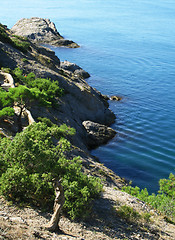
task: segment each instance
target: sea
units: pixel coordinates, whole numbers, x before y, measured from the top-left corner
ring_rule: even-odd
[[[112,126],[117,132],[117,136],[107,144],[99,147],[91,152],[93,155],[97,156],[102,163],[111,169],[117,174],[132,182],[133,186],[138,186],[141,188],[147,188],[150,193],[156,192],[159,188],[159,179],[164,178],[168,178],[170,173],[175,173],[175,0],[73,0],[29,0],[0,0],[0,22],[11,28],[19,19],[24,18],[37,17],[48,18],[54,22],[61,35],[78,43],[81,47],[77,49],[73,49],[50,47],[62,61],[66,60],[76,63],[92,75],[87,81],[89,84],[108,96],[114,95],[118,95],[122,97],[122,101],[109,101],[110,109],[116,114],[116,121]]]

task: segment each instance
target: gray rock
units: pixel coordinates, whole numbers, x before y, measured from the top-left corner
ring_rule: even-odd
[[[73,73],[79,77],[81,77],[85,79],[85,78],[89,78],[90,76],[90,74],[74,63],[72,63],[68,61],[63,61],[65,62],[61,62],[60,67],[65,70],[69,71]]]
[[[81,47],[79,45],[71,40],[63,39],[58,39],[60,40],[52,41],[52,45],[56,46],[72,48],[76,48]]]
[[[64,46],[68,47],[73,48],[79,47],[80,46],[72,41],[64,39],[57,30],[54,23],[49,20],[51,19],[46,19],[35,17],[29,18],[31,19],[24,18],[18,21],[11,29],[12,32],[16,35],[26,37],[34,42],[41,43],[49,44],[59,46]]]
[[[116,135],[116,131],[111,128],[104,125],[100,124],[90,121],[85,121],[82,123],[85,128],[87,132],[87,143],[89,147],[90,148],[94,148],[102,144],[104,144],[106,143]]]

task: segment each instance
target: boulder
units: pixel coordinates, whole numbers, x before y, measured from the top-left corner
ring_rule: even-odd
[[[111,100],[118,101],[122,100],[122,97],[120,96],[113,95],[115,96],[111,96],[110,99]]]
[[[90,74],[74,63],[72,63],[68,61],[63,61],[62,63],[61,61],[60,67],[65,70],[69,71],[73,73],[79,77],[83,77],[81,78],[85,79],[90,77]]]
[[[63,38],[57,30],[54,23],[49,20],[51,19],[46,19],[35,17],[33,17],[28,19],[24,18],[18,21],[11,29],[12,33],[16,35],[26,37],[30,40],[36,43],[40,43],[49,44],[57,46],[64,46],[68,47],[73,48],[79,47],[79,45],[70,40],[67,40]]]
[[[100,124],[90,121],[83,121],[83,123],[82,123],[85,128],[87,132],[87,144],[89,147],[90,148],[95,148],[102,144],[104,144],[106,143],[116,135],[116,131],[111,128],[104,125]]]

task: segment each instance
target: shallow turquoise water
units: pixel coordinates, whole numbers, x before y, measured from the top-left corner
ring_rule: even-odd
[[[111,0],[107,1],[103,0],[77,0],[73,1],[53,0],[33,0],[29,1],[15,0],[17,1],[8,0],[4,1],[0,0],[0,22],[12,27],[19,18],[37,16],[51,19],[56,25],[60,33],[65,37],[73,40],[81,45],[81,49],[75,49],[53,48],[60,59],[77,63],[91,74],[91,78],[88,79],[88,83],[102,92],[102,93],[110,95],[116,94],[124,96],[122,102],[110,102],[110,107],[117,116],[116,123],[112,126],[118,131],[117,135],[111,142],[91,152],[103,162],[121,176],[126,178],[142,188],[146,187],[152,192],[158,190],[158,180],[165,177],[167,178],[170,172],[174,172],[175,166],[175,26],[175,2],[171,0]]]

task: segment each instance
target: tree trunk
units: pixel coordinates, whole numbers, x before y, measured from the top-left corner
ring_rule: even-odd
[[[25,108],[24,111],[25,116],[26,114],[28,121],[29,126],[30,125],[35,122],[34,118],[32,116],[31,112]]]
[[[22,119],[21,121],[22,114],[22,110],[23,112],[22,108],[20,108],[20,112],[18,116],[17,117],[18,133],[19,132],[23,131],[22,130]]]
[[[57,181],[55,185],[55,195],[56,195],[54,203],[54,209],[53,207],[54,212],[49,223],[45,226],[46,229],[50,231],[55,231],[59,230],[59,226],[58,226],[60,218],[60,214],[65,201],[64,192],[63,188],[60,182],[61,181]]]

